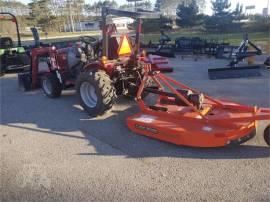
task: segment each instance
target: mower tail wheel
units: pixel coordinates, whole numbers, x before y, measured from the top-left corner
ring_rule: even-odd
[[[268,125],[264,131],[264,139],[266,143],[270,146],[270,125]]]
[[[80,102],[81,105],[88,114],[94,117],[95,116],[101,115],[105,113],[107,111],[111,109],[114,103],[116,96],[115,88],[112,83],[109,77],[104,71],[100,70],[95,70],[97,71],[87,71],[80,74],[77,80],[76,85],[76,89]]]
[[[48,96],[50,98],[57,98],[61,96],[62,88],[62,86],[59,80],[55,74],[48,74],[50,75],[43,76],[41,79],[41,85],[44,92],[46,96]]]

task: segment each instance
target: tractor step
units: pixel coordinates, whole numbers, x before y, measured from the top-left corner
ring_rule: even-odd
[[[19,85],[19,89],[23,91],[27,91],[31,90],[31,76],[30,72],[26,72],[22,73],[18,73],[18,79]]]
[[[238,78],[254,77],[261,76],[261,65],[254,65],[252,66],[248,66],[234,67],[222,68],[208,69],[208,73],[209,79],[213,80],[218,79]]]
[[[12,65],[8,66],[5,68],[7,71],[18,70],[23,70],[27,68],[30,68],[30,65],[26,64],[28,65]]]

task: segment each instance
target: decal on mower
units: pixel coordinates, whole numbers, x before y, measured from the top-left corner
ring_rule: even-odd
[[[207,126],[205,126],[201,129],[204,131],[205,131],[209,132],[212,131],[212,128]]]
[[[156,120],[157,117],[148,115],[142,115],[139,117],[134,119],[134,120],[146,123],[151,123]]]
[[[156,129],[141,125],[135,124],[135,127],[138,129],[143,130],[156,134],[158,134],[158,130]]]

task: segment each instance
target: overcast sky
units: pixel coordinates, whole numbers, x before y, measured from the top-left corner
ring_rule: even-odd
[[[267,2],[270,0],[231,0],[232,6],[233,9],[237,3],[238,2],[239,2],[245,6],[254,5],[256,6],[255,11],[254,9],[253,13],[262,13],[262,9],[266,7],[267,7]],[[205,12],[206,14],[210,14],[212,13],[211,8],[211,0],[206,0],[206,5]],[[119,4],[123,4],[126,3],[126,0],[117,0],[115,1]],[[30,0],[18,0],[24,3],[28,3],[32,1]],[[99,0],[85,0],[87,4],[88,3],[97,1]],[[150,0],[154,5],[155,1],[156,0]]]

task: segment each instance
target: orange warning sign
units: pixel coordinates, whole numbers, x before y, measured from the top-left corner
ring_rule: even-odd
[[[121,56],[126,55],[130,55],[132,52],[131,46],[129,41],[126,35],[123,35],[121,38],[119,47],[118,51],[118,55]]]

